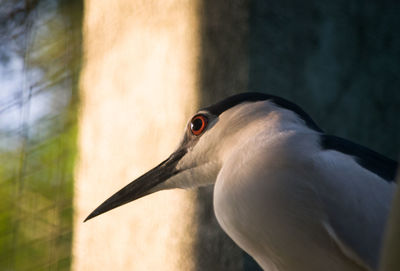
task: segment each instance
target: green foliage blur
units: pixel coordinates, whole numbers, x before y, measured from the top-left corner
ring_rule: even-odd
[[[76,148],[78,94],[78,80],[81,56],[82,0],[0,0],[0,64],[1,68],[0,81],[1,90],[0,99],[0,270],[69,270],[71,263],[71,251],[73,211],[73,179]]]

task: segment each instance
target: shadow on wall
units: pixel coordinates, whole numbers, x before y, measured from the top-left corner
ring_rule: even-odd
[[[268,92],[288,98],[301,105],[326,132],[347,138],[367,146],[392,158],[397,160],[400,144],[400,124],[397,120],[400,110],[400,61],[400,34],[397,30],[400,20],[396,12],[400,7],[400,3],[396,1],[367,2],[361,1],[309,1],[307,5],[299,2],[288,5],[289,1],[257,1],[251,1],[249,21],[249,89]]]

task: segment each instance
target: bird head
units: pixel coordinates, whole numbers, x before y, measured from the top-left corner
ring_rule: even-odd
[[[304,111],[296,105],[284,99],[275,96],[259,93],[242,93],[228,98],[214,105],[201,109],[191,117],[186,126],[183,138],[177,149],[164,161],[114,194],[94,210],[85,220],[85,221],[124,204],[161,190],[177,188],[190,188],[215,184],[217,176],[225,161],[245,144],[250,140],[261,134],[267,136],[287,126],[294,125],[307,126],[315,130],[320,131],[318,127]]]

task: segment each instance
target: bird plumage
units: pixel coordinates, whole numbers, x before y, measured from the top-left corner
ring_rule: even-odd
[[[397,163],[366,148],[343,139],[326,135],[300,107],[279,97],[257,93],[246,93],[233,96],[198,112],[207,120],[207,127],[199,137],[190,132],[190,123],[178,150],[159,166],[121,190],[97,208],[87,219],[143,196],[161,190],[175,188],[187,188],[214,184],[214,209],[218,221],[228,235],[266,270],[295,271],[316,270],[377,270],[383,233],[396,183],[391,181],[396,171]],[[146,175],[156,179],[149,184]],[[167,177],[157,172],[161,170],[168,172]]]
[[[379,176],[360,166],[352,156],[330,149],[321,148],[321,134],[305,125],[301,119],[290,111],[275,106],[270,102],[242,103],[231,109],[236,112],[225,111],[230,119],[226,123],[238,122],[241,129],[241,137],[228,147],[238,153],[228,155],[228,159],[223,164],[216,181],[214,193],[214,207],[218,220],[227,233],[265,268],[273,266],[278,270],[362,270],[375,269],[378,263],[381,240],[390,205],[394,184],[382,180]],[[260,122],[254,121],[252,110],[265,113],[269,117],[261,118]],[[224,123],[224,112],[220,117],[220,121]],[[268,107],[262,110],[256,107]]]

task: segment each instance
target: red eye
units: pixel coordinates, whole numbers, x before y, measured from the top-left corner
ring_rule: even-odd
[[[207,125],[208,121],[205,115],[197,115],[193,117],[190,124],[190,127],[192,134],[196,135],[196,136],[201,134],[205,129]]]

